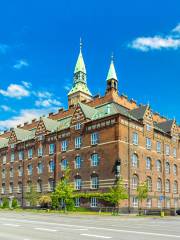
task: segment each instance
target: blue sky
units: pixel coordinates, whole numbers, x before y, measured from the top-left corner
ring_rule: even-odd
[[[119,94],[123,93],[143,104],[150,103],[152,109],[170,118],[176,117],[177,121],[180,122],[180,113],[179,109],[180,101],[180,11],[180,0],[174,0],[170,1],[156,0],[147,1],[141,0],[136,1],[104,0],[71,1],[45,0],[32,1],[16,0],[1,1],[0,12],[0,130],[14,126],[20,123],[63,107],[67,108],[67,92],[72,83],[74,67],[79,51],[79,37],[83,38],[83,53],[88,75],[88,87],[94,95],[98,93],[104,95],[106,84],[106,77],[110,62],[111,53],[114,52],[115,65],[119,81]]]

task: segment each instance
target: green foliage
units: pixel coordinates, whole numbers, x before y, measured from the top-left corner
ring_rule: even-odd
[[[2,203],[2,208],[9,208],[9,202],[8,198],[4,197],[6,198],[3,198]]]
[[[42,195],[39,199],[39,203],[42,208],[47,208],[51,205],[52,201],[50,196],[48,195]]]
[[[120,203],[120,201],[128,198],[128,195],[127,190],[124,185],[124,183],[122,179],[119,179],[116,183],[116,185],[110,188],[109,193],[106,195],[104,195],[104,200],[106,200],[106,201],[111,203],[118,207]]]
[[[146,180],[145,182],[138,186],[137,191],[137,197],[139,201],[138,205],[140,206],[138,206],[139,210],[139,214],[141,214],[140,212],[142,204],[142,202],[145,198],[146,200],[148,196],[148,186]]]
[[[14,208],[14,209],[18,207],[18,202],[16,198],[13,198],[12,203],[12,208]]]
[[[71,170],[67,169],[64,174],[64,178],[60,180],[61,181],[57,184],[54,194],[53,192],[51,196],[52,200],[52,207],[57,208],[59,207],[60,203],[63,203],[64,205],[65,210],[73,210],[74,208],[74,203],[73,194],[74,190],[73,186],[70,182],[69,180],[70,176],[70,171]]]
[[[40,196],[41,195],[37,192],[36,187],[35,185],[31,185],[30,187],[30,191],[26,193],[25,198],[28,202],[29,200],[30,206],[34,207],[37,206],[38,201]]]

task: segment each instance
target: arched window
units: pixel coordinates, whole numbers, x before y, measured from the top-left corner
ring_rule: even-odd
[[[74,182],[74,186],[75,190],[80,190],[82,186],[82,180],[80,176],[76,176],[78,177],[75,177]]]
[[[174,181],[173,190],[174,194],[177,194],[178,192],[178,182],[176,181]]]
[[[173,172],[176,177],[177,174],[177,165],[175,163],[173,166]]]
[[[138,158],[137,154],[133,154],[132,157],[132,166],[137,168],[138,166]]]
[[[162,161],[158,160],[156,162],[156,168],[158,172],[161,172],[162,170],[161,162]]]
[[[75,159],[75,169],[77,169],[81,168],[81,166],[82,160],[80,156],[76,156]]]
[[[68,162],[67,159],[63,159],[61,162],[61,170],[66,170],[68,166]]]
[[[55,165],[54,164],[54,160],[50,160],[49,165],[49,172],[54,172]]]
[[[158,177],[157,184],[157,190],[158,192],[162,192],[162,180],[159,178]]]
[[[165,183],[166,194],[167,193],[171,192],[170,191],[170,182],[168,178]]]
[[[165,167],[166,174],[170,174],[170,166],[169,162],[166,162]]]
[[[98,189],[99,187],[99,179],[98,175],[94,174],[92,175],[91,176],[91,188],[94,189]]]
[[[91,156],[91,166],[98,166],[99,164],[99,159],[100,159],[98,154],[97,153],[93,153]]]
[[[132,180],[132,187],[133,189],[137,189],[137,188],[139,181],[138,176],[137,175],[133,175]]]
[[[146,168],[147,170],[151,170],[152,166],[151,159],[152,158],[148,157],[146,159]]]
[[[147,183],[148,191],[151,192],[152,190],[152,181],[151,177],[147,177]]]

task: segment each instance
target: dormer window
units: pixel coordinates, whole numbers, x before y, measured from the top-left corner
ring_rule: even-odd
[[[81,128],[81,123],[77,123],[75,126],[75,130],[80,130]]]

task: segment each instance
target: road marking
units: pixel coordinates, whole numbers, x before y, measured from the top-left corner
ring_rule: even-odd
[[[55,229],[41,228],[34,228],[35,230],[46,231],[53,232],[57,232],[57,230]]]
[[[5,226],[16,227],[20,227],[20,225],[14,224],[6,223],[1,225]]]
[[[98,235],[88,234],[79,234],[82,236],[86,236],[91,237],[100,238],[109,239],[113,237],[105,236]]]

